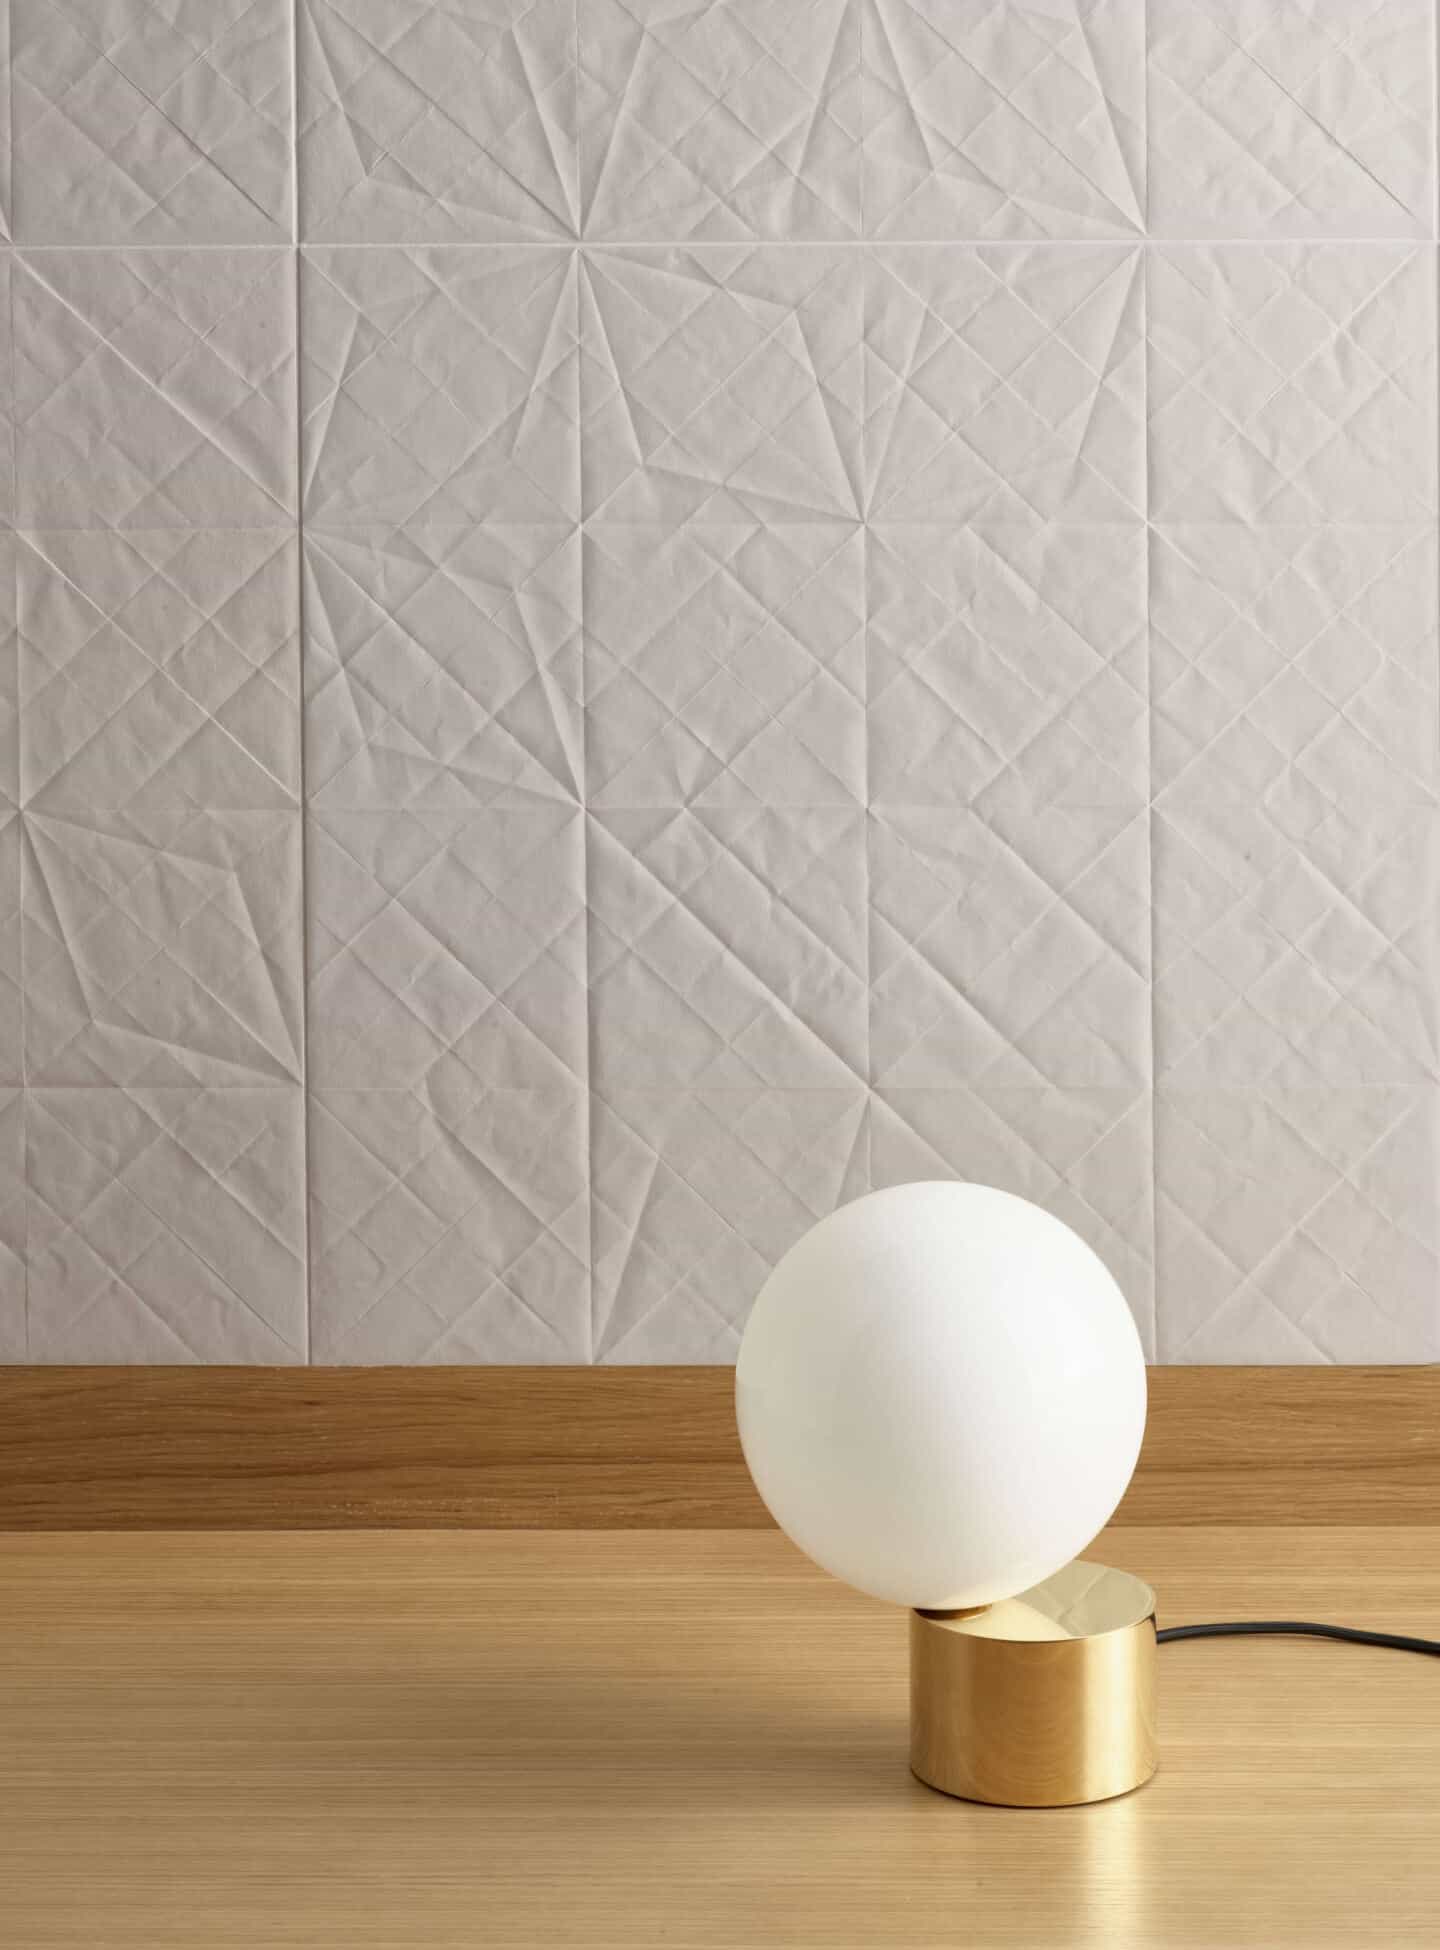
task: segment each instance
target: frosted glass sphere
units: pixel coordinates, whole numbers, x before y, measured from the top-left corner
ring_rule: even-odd
[[[1133,1472],[1146,1420],[1146,1377],[1139,1337],[1119,1287],[1095,1253],[1066,1225],[1025,1199],[973,1183],[907,1184],[862,1197],[822,1220],[786,1254],[763,1286],[746,1327],[737,1362],[737,1413],[742,1446],[758,1491],[783,1531],[820,1566],[865,1593],[909,1606],[942,1609],[981,1605],[1025,1591],[1078,1555],[1112,1514]]]

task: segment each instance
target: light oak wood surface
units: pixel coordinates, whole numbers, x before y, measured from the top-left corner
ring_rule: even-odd
[[[811,1569],[776,1532],[25,1535],[0,1539],[0,1941],[19,1950],[266,1950],[700,1946],[1100,1946],[1433,1949],[1440,1929],[1440,1665],[1414,1656],[1297,1640],[1189,1642],[1160,1648],[1161,1774],[1135,1795],[1094,1807],[1027,1813],[946,1801],[906,1773],[906,1615],[850,1593]],[[1291,1614],[1435,1634],[1440,1628],[1440,1528],[1128,1528],[1113,1529],[1094,1551],[1158,1586],[1162,1621]]]
[[[0,1368],[0,1529],[438,1527],[599,1528],[768,1526],[738,1450],[730,1368]],[[1144,1452],[1117,1520],[1135,1523],[1411,1523],[1440,1521],[1440,1366],[1367,1368],[1158,1368],[1150,1370],[1150,1411]]]

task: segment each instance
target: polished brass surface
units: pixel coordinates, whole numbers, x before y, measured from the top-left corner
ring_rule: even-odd
[[[1155,1598],[1149,1586],[1127,1573],[1079,1560],[1035,1588],[977,1611],[952,1614],[916,1611],[911,1614],[911,1767],[918,1778],[941,1791],[967,1799],[1016,1806],[1061,1806],[1110,1798],[1141,1785],[1155,1771]]]

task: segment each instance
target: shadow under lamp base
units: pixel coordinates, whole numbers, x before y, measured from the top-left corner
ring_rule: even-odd
[[[1147,1781],[1156,1768],[1155,1678],[1156,1656],[1155,1596],[1149,1586],[1128,1573],[1079,1559],[1021,1595],[966,1612],[911,1611],[911,1678],[911,1769],[922,1782],[949,1795],[980,1802],[1029,1807],[1063,1806],[1102,1800],[1128,1792]]]

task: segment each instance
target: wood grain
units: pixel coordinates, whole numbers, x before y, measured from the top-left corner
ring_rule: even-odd
[[[1161,1772],[1136,1794],[1097,1807],[1028,1812],[970,1806],[924,1790],[906,1771],[906,1616],[825,1580],[774,1533],[35,1536],[0,1539],[6,1646],[0,1662],[0,1936],[25,1950],[460,1950],[471,1945],[753,1950],[754,1945],[1106,1949],[1433,1950],[1440,1907],[1440,1696],[1427,1660],[1299,1639],[1199,1642],[1160,1647]],[[1112,1531],[1096,1551],[1158,1587],[1162,1622],[1288,1612],[1419,1633],[1440,1625],[1440,1529],[1130,1528]]]
[[[0,1368],[0,1529],[440,1527],[606,1528],[751,1527],[769,1523],[745,1472],[734,1429],[729,1368],[234,1369],[190,1368]],[[1141,1463],[1117,1520],[1132,1523],[1408,1523],[1440,1520],[1440,1368],[1189,1368],[1152,1369],[1149,1429]]]

